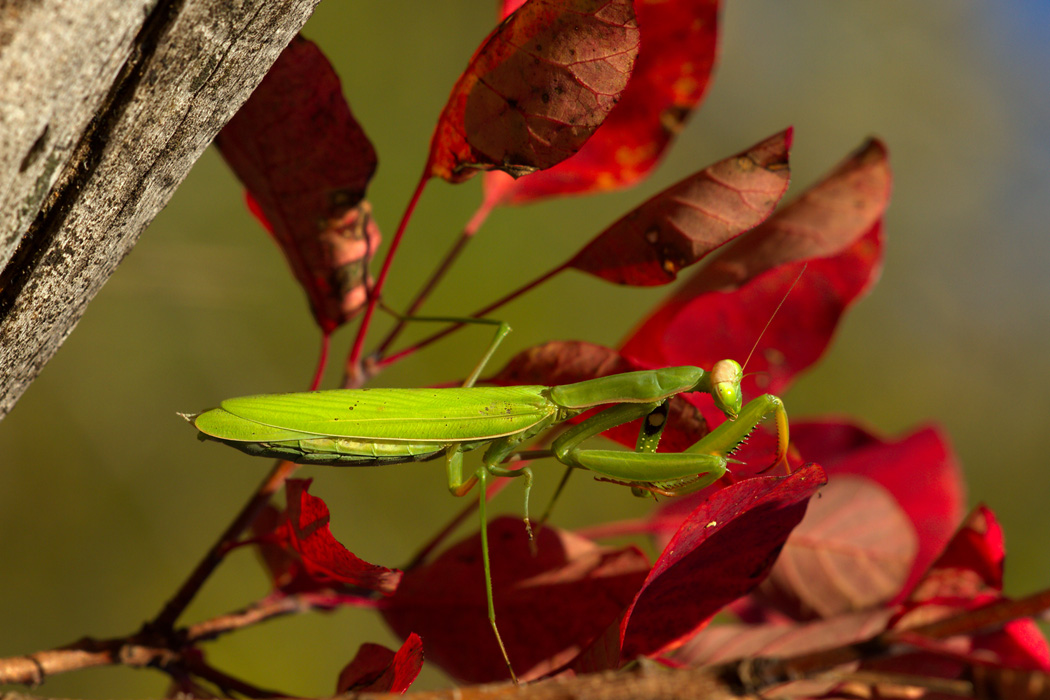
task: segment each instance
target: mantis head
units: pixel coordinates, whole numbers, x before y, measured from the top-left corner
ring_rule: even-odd
[[[731,420],[737,417],[741,409],[743,397],[742,398],[741,384],[743,373],[741,365],[737,361],[727,359],[716,362],[710,371],[711,394],[717,407]]]

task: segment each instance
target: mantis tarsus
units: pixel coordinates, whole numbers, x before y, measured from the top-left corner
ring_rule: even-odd
[[[487,361],[510,329],[502,322],[493,343],[463,387],[431,389],[412,388],[336,390],[242,397],[223,401],[219,407],[189,417],[203,438],[219,441],[252,455],[274,457],[300,463],[339,466],[377,466],[445,458],[449,491],[462,497],[479,481],[481,538],[489,621],[513,679],[514,673],[495,621],[487,540],[486,487],[491,476],[525,478],[525,521],[528,526],[528,500],[533,476],[530,468],[510,469],[502,465],[517,454],[520,445],[556,425],[598,406],[610,406],[563,432],[545,453],[568,467],[591,470],[602,479],[631,487],[636,495],[657,494],[671,496],[693,492],[712,484],[726,473],[733,452],[760,422],[774,415],[779,437],[775,464],[785,460],[788,442],[788,421],[782,400],[765,394],[742,406],[742,366],[734,360],[720,360],[709,371],[689,366],[623,373],[561,386],[473,387]],[[665,425],[667,400],[682,392],[708,392],[728,420],[682,453],[655,453]],[[635,451],[581,449],[582,442],[608,429],[644,417]],[[464,472],[462,452],[485,447],[480,466],[472,473]]]

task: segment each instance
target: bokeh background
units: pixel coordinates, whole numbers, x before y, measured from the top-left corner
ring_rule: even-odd
[[[786,397],[793,416],[848,414],[889,435],[934,421],[948,430],[967,474],[971,503],[989,503],[1005,526],[1008,551],[1007,590],[1017,595],[1050,585],[1050,425],[1050,246],[1045,211],[1050,194],[1050,5],[1040,0],[841,3],[834,0],[743,0],[725,5],[721,63],[708,98],[652,178],[634,190],[497,211],[426,310],[442,314],[465,314],[550,267],[633,206],[682,177],[794,124],[793,194],[812,182],[873,133],[887,141],[895,174],[894,196],[886,222],[887,258],[882,281],[847,318],[827,357]],[[304,389],[312,373],[319,338],[303,298],[272,243],[244,210],[239,186],[210,149],[91,306],[78,328],[0,428],[0,657],[31,652],[90,636],[127,634],[158,610],[249,494],[269,464],[200,442],[174,412],[199,410],[231,395]],[[379,151],[380,167],[368,198],[388,239],[420,173],[433,125],[451,86],[495,20],[491,0],[332,0],[322,5],[305,29],[337,66],[353,109]],[[430,464],[378,470],[307,470],[332,508],[334,533],[364,559],[399,565],[462,504],[445,491],[443,470]],[[291,693],[328,695],[339,670],[363,641],[398,644],[373,613],[351,610],[276,621],[211,645],[208,657],[227,672]],[[573,338],[614,345],[668,290],[625,290],[569,273],[501,312],[516,329],[495,362],[546,339]],[[386,294],[393,306],[402,306],[480,201],[480,182],[431,185],[418,209]],[[470,330],[381,375],[383,385],[411,386],[464,374],[478,356],[489,332]],[[232,555],[186,616],[188,622],[232,610],[266,593],[268,583],[250,553]],[[166,681],[159,673],[104,668],[51,679],[40,691],[52,696],[159,697]],[[579,478],[555,518],[566,527],[639,514],[645,503]],[[325,385],[335,387],[351,333],[335,337],[335,360]],[[541,468],[539,504],[557,478]],[[420,683],[440,686],[443,675],[430,669]],[[517,511],[515,490],[496,506]]]

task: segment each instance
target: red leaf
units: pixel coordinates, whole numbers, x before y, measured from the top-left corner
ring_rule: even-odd
[[[705,626],[717,612],[758,585],[768,573],[789,534],[805,514],[807,502],[825,482],[824,470],[811,464],[786,477],[759,477],[734,484],[714,493],[687,518],[655,564],[645,583],[616,625],[573,664],[574,669],[581,672],[614,667],[637,656],[660,653]]]
[[[252,529],[257,545],[257,552],[264,567],[268,570],[275,589],[289,592],[315,588],[315,583],[306,576],[297,553],[291,551],[285,546],[284,527],[284,514],[271,504],[267,504],[252,523]],[[275,537],[275,533],[281,534]]]
[[[310,480],[289,479],[286,483],[288,506],[286,517],[281,526],[273,533],[275,538],[297,554],[303,567],[312,580],[320,584],[340,583],[376,591],[388,595],[396,590],[402,575],[400,571],[390,569],[365,562],[354,555],[335,539],[331,532],[329,524],[329,511],[323,500],[307,493]]]
[[[626,659],[659,651],[706,624],[719,609],[748,592],[762,581],[768,573],[788,536],[803,518],[810,498],[827,482],[821,467],[813,465],[799,470],[787,477],[760,477],[743,481],[720,490],[696,509],[670,541],[631,606],[621,626],[621,656]]]
[[[909,602],[913,603],[948,598],[959,598],[966,600],[1001,593],[1003,588],[1003,567],[1005,552],[1002,531],[992,511],[985,506],[978,506],[961,526],[944,551],[926,572],[921,581],[909,597]]]
[[[336,694],[373,692],[378,693],[395,693],[404,694],[418,675],[423,665],[423,651],[422,642],[418,635],[410,634],[402,646],[396,653],[379,644],[362,644],[353,660],[341,671],[337,683]]]
[[[351,319],[366,300],[367,265],[379,244],[380,235],[364,195],[377,163],[374,149],[349,110],[337,75],[317,46],[299,36],[291,42],[252,95],[215,139],[219,150],[248,191],[248,205],[275,239],[308,297],[315,320],[326,333]]]
[[[709,626],[693,637],[674,653],[674,661],[692,666],[716,664],[747,658],[792,656],[848,644],[873,637],[886,629],[894,612],[891,607],[834,616],[830,619],[799,623],[767,623],[759,625],[725,624]]]
[[[515,176],[552,166],[576,152],[608,115],[626,86],[638,50],[639,38],[631,0],[532,0],[498,26],[481,45],[455,86],[441,115],[433,137],[425,172],[452,182],[463,182],[480,169],[500,168]]]
[[[936,430],[926,428],[896,440],[883,440],[853,425],[832,420],[810,422],[793,420],[791,424],[792,445],[804,460],[822,463],[833,487],[843,477],[854,475],[868,479],[885,489],[910,524],[919,545],[904,581],[894,579],[897,589],[892,602],[899,602],[907,595],[953,535],[955,525],[961,518],[965,501],[960,470],[947,442]],[[800,601],[817,600],[811,607],[825,614],[837,612],[834,594],[812,590],[815,582],[807,578],[791,584],[797,573],[775,571],[771,579],[746,600],[734,606],[734,612],[746,621],[757,622],[772,619],[809,619],[812,613],[800,610]],[[666,533],[705,493],[701,492],[663,505],[653,518],[653,528]],[[798,535],[801,542],[789,541],[788,547],[816,553],[829,546],[841,557],[851,551],[858,556],[863,553],[863,542],[822,542],[801,528]],[[883,508],[884,517],[873,517],[870,535],[890,540],[903,534],[893,508]],[[747,447],[764,457],[771,449],[757,433]],[[746,459],[753,452],[746,452],[741,457],[750,464],[764,466],[760,458]],[[738,477],[748,471],[739,468],[733,471]],[[821,511],[817,507],[809,517],[817,517]]]
[[[907,595],[950,541],[965,512],[966,496],[961,469],[946,437],[936,428],[923,428],[901,438],[892,440],[881,439],[855,426],[837,421],[794,421],[792,425],[792,442],[805,459],[821,462],[833,480],[840,475],[854,474],[872,479],[888,490],[906,513],[918,536],[919,548],[901,596]]]
[[[620,100],[596,133],[574,156],[546,171],[529,175],[516,181],[501,173],[487,173],[485,183],[487,202],[519,204],[547,196],[606,190],[632,185],[649,174],[707,90],[716,55],[718,34],[718,0],[637,0],[635,4],[641,35],[641,45],[631,78]],[[521,2],[504,2],[504,14],[519,6]]]
[[[600,345],[579,341],[551,341],[522,351],[512,358],[501,371],[485,381],[502,385],[529,384],[559,385],[641,369],[622,357],[615,351]]]
[[[899,631],[951,616],[963,611],[978,609],[1002,599],[1001,593],[1004,550],[1002,532],[993,513],[980,505],[967,519],[940,557],[916,588],[903,613],[898,616],[892,627]],[[924,675],[952,678],[962,677],[973,663],[1025,670],[1050,670],[1050,646],[1031,619],[1010,621],[1002,630],[982,631],[970,636],[928,641],[921,646],[927,651],[902,658],[868,662],[867,667],[906,673],[921,671]]]
[[[515,670],[522,679],[536,678],[565,664],[620,614],[650,570],[647,559],[635,548],[607,549],[577,536],[548,527],[537,535],[538,556],[531,555],[521,519],[504,517],[489,523],[493,586],[497,624]],[[382,604],[383,617],[396,633],[403,635],[416,630],[426,641],[428,659],[462,681],[476,683],[507,679],[507,670],[488,621],[479,535],[475,535],[450,547],[431,563],[406,573],[400,588]]]
[[[776,609],[787,612],[792,619],[826,618],[888,604],[901,592],[909,575],[918,547],[918,538],[907,516],[888,491],[869,479],[851,475],[832,474],[820,498],[812,504],[803,521],[788,540],[770,576],[755,593],[764,602],[775,601]]]
[[[817,360],[826,348],[843,312],[872,285],[881,267],[882,242],[879,218],[888,202],[889,174],[883,147],[872,141],[821,183],[744,237],[699,271],[635,331],[622,347],[623,354],[646,366],[696,365],[706,367],[723,358],[745,359],[781,300],[785,301],[763,336],[758,352],[751,359],[744,385],[745,395],[766,392],[781,393],[795,375]],[[809,259],[807,270],[785,300],[784,295],[798,277],[802,259]]]
[[[615,283],[640,286],[663,285],[675,280],[679,270],[695,263],[733,238],[757,225],[769,216],[787,188],[790,174],[787,164],[792,132],[788,129],[739,154],[708,167],[658,194],[632,211],[601,233],[570,260],[568,266]]]
[[[767,270],[805,259],[830,257],[845,251],[879,224],[889,202],[892,178],[885,146],[878,139],[870,139],[859,147],[822,180],[785,206],[766,222],[695,275],[686,285],[692,294],[708,291],[735,289]]]

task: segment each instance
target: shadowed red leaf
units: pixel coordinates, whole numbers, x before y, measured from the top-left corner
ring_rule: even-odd
[[[502,385],[531,384],[559,385],[641,369],[609,348],[581,341],[551,341],[523,351],[511,359],[500,372],[486,381]],[[660,444],[660,451],[681,452],[709,433],[706,421],[694,405],[678,397],[671,399],[667,427]],[[636,445],[640,421],[633,422],[607,430],[603,436],[630,447]],[[574,419],[576,423],[591,414],[585,414]]]
[[[812,503],[806,517],[788,540],[775,567],[756,593],[764,601],[775,600],[777,609],[786,612],[794,619],[825,618],[887,604],[900,593],[911,570],[918,547],[918,538],[907,516],[889,492],[871,480],[859,476],[833,474],[818,500]]]
[[[731,624],[711,625],[689,640],[673,653],[675,662],[693,666],[721,663],[746,658],[791,656],[847,644],[875,636],[885,630],[894,613],[893,608],[882,608],[834,616],[830,619],[801,623],[769,623],[758,625]]]
[[[1001,533],[990,510],[978,506],[928,572],[903,610],[900,606],[885,606],[808,623],[776,622],[754,625],[724,625],[707,628],[680,648],[673,657],[676,663],[702,665],[727,662],[742,658],[789,656],[814,652],[867,640],[890,628],[904,634],[908,642],[915,645],[916,652],[889,659],[864,661],[865,670],[950,678],[969,678],[975,663],[984,668],[1043,670],[1050,668],[1050,648],[1032,620],[1015,620],[1001,629],[941,640],[907,636],[906,629],[1000,600],[1003,552]],[[817,686],[811,681],[801,685],[778,686],[778,692],[786,696],[824,696],[831,686]],[[847,433],[841,433],[842,443],[851,442]],[[928,694],[922,697],[940,698],[948,696]]]
[[[659,654],[707,624],[717,612],[758,585],[768,573],[787,537],[804,515],[808,501],[826,481],[820,466],[808,465],[786,477],[760,477],[739,482],[714,493],[691,513],[664,550],[634,600],[615,625],[572,665],[579,672],[615,667],[638,656]]]
[[[522,351],[514,356],[501,371],[486,381],[503,385],[528,384],[562,385],[588,379],[641,369],[622,357],[614,350],[595,344],[582,341],[551,341]]]
[[[932,566],[905,605],[905,610],[891,626],[899,631],[951,616],[965,610],[977,609],[1000,600],[1003,576],[1002,569],[1005,551],[1001,530],[993,513],[985,506],[978,506],[966,519],[941,556]],[[921,672],[926,675],[951,678],[963,677],[972,663],[1026,670],[1050,671],[1050,647],[1034,622],[1030,618],[1011,621],[1003,629],[979,632],[971,636],[939,640],[910,639],[926,651],[905,657],[866,662],[865,667],[904,673]]]
[[[1003,588],[1003,568],[1005,557],[1005,549],[1002,530],[991,510],[984,506],[978,506],[968,517],[907,599],[910,604],[941,600],[952,597],[967,600],[1001,593]]]
[[[366,300],[367,264],[379,245],[380,235],[364,195],[377,164],[374,149],[350,111],[341,90],[340,80],[318,47],[299,36],[291,42],[252,95],[216,138],[216,146],[247,190],[249,207],[278,243],[295,276],[306,292],[316,322],[327,333],[353,317]]]
[[[877,142],[869,142],[823,181],[735,243],[696,273],[629,337],[621,349],[624,355],[646,366],[696,365],[707,368],[722,358],[746,359],[769,319],[773,318],[747,368],[744,386],[745,395],[783,392],[794,376],[817,360],[826,348],[842,314],[873,284],[881,268],[882,246],[880,218],[888,202],[890,178],[884,148]],[[805,258],[809,267],[785,300],[784,295],[798,277]],[[784,304],[774,318],[773,313],[783,299]]]
[[[482,44],[455,86],[441,115],[432,140],[425,173],[461,183],[480,169],[498,168],[517,176],[552,166],[576,152],[608,115],[626,86],[638,50],[639,40],[632,0],[532,0],[498,26]]]
[[[631,78],[620,100],[593,137],[573,156],[550,169],[515,180],[499,172],[485,174],[486,203],[523,203],[547,196],[590,192],[630,186],[649,174],[707,90],[717,51],[719,2],[715,0],[636,0],[635,4],[641,36],[641,45]],[[504,16],[522,4],[518,1],[504,3]]]
[[[531,554],[521,519],[505,517],[489,522],[493,586],[497,621],[511,661],[521,679],[535,678],[565,664],[611,623],[629,602],[650,569],[646,557],[633,546],[620,549],[600,547],[588,540],[548,527],[537,534],[537,557]],[[474,535],[450,547],[431,563],[407,572],[396,594],[382,602],[383,617],[396,633],[418,632],[424,640],[428,659],[462,681],[476,683],[507,679],[507,670],[488,621],[479,535]]]
[[[329,511],[323,500],[306,492],[311,480],[290,479],[285,483],[288,503],[286,516],[271,537],[289,550],[296,553],[303,568],[310,578],[320,584],[340,583],[376,591],[388,595],[396,589],[401,578],[401,572],[365,562],[354,555],[335,539],[331,532],[329,524]]]
[[[792,132],[788,129],[739,154],[708,167],[658,194],[632,211],[601,233],[570,260],[567,266],[619,284],[646,286],[666,284],[676,279],[678,271],[697,262],[733,238],[757,225],[768,217],[788,187],[790,172],[787,164]]]
[[[907,515],[917,533],[919,547],[907,580],[903,585],[899,599],[908,594],[953,537],[955,529],[965,513],[966,497],[962,472],[947,437],[935,428],[923,428],[901,438],[888,440],[880,438],[854,425],[830,420],[826,421],[793,421],[791,441],[805,459],[820,462],[828,472],[833,483],[838,475],[857,475],[872,479],[888,490]]]
[[[397,693],[404,694],[418,675],[423,665],[423,647],[420,636],[411,633],[396,653],[381,645],[367,643],[362,645],[353,659],[340,673],[337,683],[336,694],[373,692],[378,693]]]

